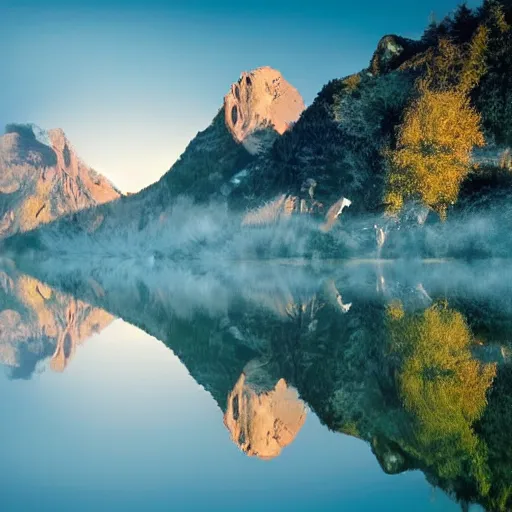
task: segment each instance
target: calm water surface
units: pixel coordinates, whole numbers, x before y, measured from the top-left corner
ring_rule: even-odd
[[[50,273],[33,277],[8,267],[0,275],[0,354],[3,365],[0,386],[3,419],[0,423],[0,489],[1,511],[170,510],[377,510],[404,511],[505,510],[512,479],[510,472],[511,435],[505,427],[510,416],[508,326],[508,298],[498,290],[479,287],[459,267],[453,290],[446,286],[446,274],[428,271],[420,284],[417,268],[412,279],[372,266],[356,274],[352,266],[336,274],[297,270],[246,273],[235,282],[220,276],[166,270],[124,276],[96,272],[78,279]]]

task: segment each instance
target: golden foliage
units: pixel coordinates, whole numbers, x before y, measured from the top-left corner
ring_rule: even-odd
[[[442,38],[436,48],[430,48],[404,64],[401,69],[413,69],[424,68],[424,72],[417,84],[419,92],[427,90],[435,90],[439,91],[456,89],[464,93],[468,93],[477,86],[487,70],[486,55],[490,37],[489,30],[485,25],[481,25],[477,30],[471,41],[468,45],[456,45],[450,39]]]
[[[419,95],[406,110],[403,123],[398,133],[396,150],[388,152],[389,173],[385,201],[389,206],[389,212],[394,213],[400,210],[407,199],[419,199],[439,213],[444,219],[448,206],[457,200],[461,184],[470,170],[472,148],[476,146],[483,146],[485,142],[480,126],[482,117],[470,104],[469,93],[479,83],[487,68],[485,58],[490,33],[485,26],[480,26],[466,51],[448,40],[441,40],[436,51],[432,50],[424,55],[425,72],[417,84]]]
[[[506,19],[505,13],[502,5],[498,3],[492,3],[490,10],[490,18],[494,24],[503,35],[505,33],[511,28]]]
[[[479,27],[470,44],[468,54],[463,63],[458,89],[464,93],[469,93],[478,85],[487,71],[486,56],[489,40],[489,29],[483,25]]]
[[[465,474],[465,463],[469,463],[471,476],[475,479],[481,493],[486,494],[489,489],[489,471],[486,461],[486,449],[474,432],[473,425],[481,416],[487,403],[486,395],[495,376],[496,368],[494,364],[484,364],[474,359],[470,349],[474,340],[467,324],[461,314],[451,309],[445,304],[436,304],[422,313],[405,315],[400,318],[389,314],[389,325],[392,347],[404,357],[398,376],[399,387],[405,408],[414,415],[417,421],[414,452],[443,478],[453,478]]]
[[[387,309],[387,313],[388,317],[392,320],[400,320],[404,317],[405,313],[402,305],[401,302],[397,301],[393,301],[392,303],[388,305]]]
[[[456,85],[461,69],[463,59],[463,55],[460,47],[454,44],[449,39],[440,39],[437,49],[432,49],[426,56],[426,69],[424,75],[418,80],[418,88],[420,91],[431,90],[447,90],[452,88]]]
[[[437,92],[426,89],[419,98],[415,100],[407,111],[398,135],[397,149],[389,154],[391,169],[388,178],[388,188],[386,202],[391,205],[391,210],[399,210],[406,199],[418,198],[443,216],[448,205],[456,201],[462,181],[468,175],[471,158],[471,152],[474,146],[483,146],[484,138],[480,128],[480,115],[472,108],[466,95],[456,90]]]

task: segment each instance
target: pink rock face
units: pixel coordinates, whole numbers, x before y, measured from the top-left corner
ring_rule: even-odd
[[[94,203],[99,204],[116,199],[121,195],[106,178],[95,172],[80,160],[64,133],[61,129],[54,129],[48,131],[49,138],[53,149],[57,157],[57,163],[56,167],[70,178],[65,185],[69,197],[76,199],[76,209],[91,206],[89,203],[91,199]],[[80,180],[82,187],[86,190],[80,191],[77,182],[77,177]]]
[[[262,67],[252,71],[243,73],[237,83],[233,84],[230,91],[225,97],[224,104],[226,125],[236,140],[244,145],[251,154],[255,154],[266,148],[278,134],[282,134],[298,119],[305,108],[304,102],[298,91],[283,78],[280,72],[268,67]]]
[[[53,221],[60,216],[117,199],[121,194],[108,180],[89,167],[79,158],[62,130],[58,129],[45,132],[30,125],[10,125],[6,134],[0,137],[0,220],[0,238],[36,228],[41,224]]]

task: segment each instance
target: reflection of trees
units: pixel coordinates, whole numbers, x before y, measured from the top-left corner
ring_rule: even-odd
[[[512,366],[508,365],[501,367],[493,384],[493,388],[489,394],[489,404],[478,427],[481,438],[485,439],[488,446],[489,465],[492,471],[491,489],[487,501],[487,509],[503,511],[512,510],[512,437],[510,433],[512,422]]]
[[[475,435],[474,424],[482,416],[487,402],[486,397],[496,372],[495,364],[484,364],[474,359],[470,350],[473,340],[472,335],[462,315],[451,309],[444,303],[437,303],[421,313],[405,313],[399,304],[394,304],[388,308],[388,322],[393,351],[399,352],[400,362],[397,378],[399,390],[406,410],[414,417],[412,433],[407,451],[417,458],[441,480],[469,479],[476,484],[479,495],[487,495],[491,486],[486,444]]]

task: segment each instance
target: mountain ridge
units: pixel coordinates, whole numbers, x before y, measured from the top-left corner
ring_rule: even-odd
[[[47,223],[68,213],[95,206],[121,197],[121,193],[111,182],[88,166],[80,159],[62,129],[43,130],[32,124],[8,124],[0,141],[0,236],[7,236],[31,230],[42,224]]]

